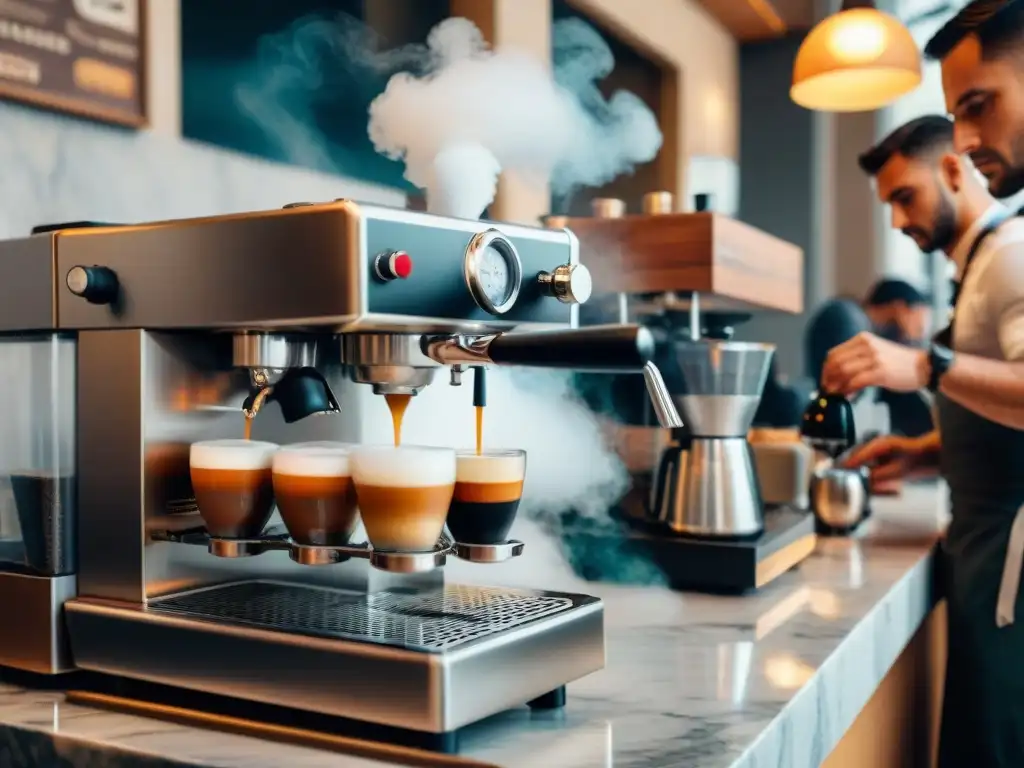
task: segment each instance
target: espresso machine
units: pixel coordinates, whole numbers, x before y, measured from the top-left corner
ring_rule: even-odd
[[[0,550],[0,613],[18,617],[15,631],[0,631],[0,665],[43,674],[84,671],[83,694],[142,707],[173,701],[180,711],[261,713],[305,723],[328,717],[327,729],[444,750],[456,749],[458,728],[514,706],[557,707],[565,703],[565,684],[604,667],[603,603],[588,595],[445,584],[441,567],[452,556],[484,564],[521,555],[523,542],[467,546],[443,536],[431,553],[375,552],[366,544],[326,547],[299,546],[272,526],[254,540],[209,537],[197,512],[189,478],[189,446],[197,440],[240,436],[244,410],[261,410],[254,427],[281,444],[331,436],[359,440],[362,396],[417,393],[440,377],[457,386],[465,366],[514,365],[641,372],[666,428],[680,421],[653,357],[653,336],[643,327],[614,325],[577,330],[579,308],[592,288],[572,233],[463,220],[342,201],[289,205],[279,210],[125,226],[76,224],[39,228],[32,236],[0,243],[0,379],[5,400],[0,476],[12,491],[0,501],[15,505],[21,532]]]
[[[641,323],[656,338],[655,360],[684,424],[668,432],[653,416],[635,384],[623,378],[617,388],[617,414],[634,432],[642,422],[661,451],[647,476],[634,474],[634,488],[612,512],[623,523],[618,531],[588,527],[566,533],[569,550],[601,549],[594,541],[581,542],[579,538],[624,537],[618,548],[655,562],[669,584],[677,588],[734,592],[759,588],[790,569],[813,551],[815,542],[814,520],[804,509],[765,504],[747,436],[759,404],[775,346],[733,339],[737,325],[752,321],[757,309],[801,311],[802,254],[798,249],[739,222],[708,212],[675,214],[670,193],[656,192],[645,195],[642,215],[627,215],[621,200],[595,199],[592,218],[549,219],[546,225],[565,227],[578,236],[593,272],[595,298],[585,319],[597,322]]]

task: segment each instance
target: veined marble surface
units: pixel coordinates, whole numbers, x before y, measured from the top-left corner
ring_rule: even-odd
[[[463,732],[463,755],[505,768],[558,766],[562,768],[760,768],[766,766],[817,766],[832,751],[934,605],[931,583],[934,544],[946,522],[944,493],[932,486],[910,487],[901,498],[875,499],[875,515],[855,539],[821,539],[816,553],[800,567],[751,597],[720,597],[674,593],[661,588],[618,587],[577,581],[564,569],[552,571],[553,551],[520,530],[536,567],[498,566],[487,570],[487,582],[590,592],[606,601],[607,668],[570,686],[568,706],[561,712],[532,713],[525,708],[496,716]],[[386,763],[66,704],[60,694],[0,685],[0,766],[208,766],[372,768]],[[480,569],[466,569],[456,579],[469,582]]]

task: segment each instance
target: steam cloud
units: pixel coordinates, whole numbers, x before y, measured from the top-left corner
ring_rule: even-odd
[[[380,153],[404,161],[407,180],[426,191],[430,211],[476,219],[494,199],[498,177],[503,170],[550,178],[554,194],[563,196],[578,186],[597,186],[655,157],[663,141],[654,116],[636,95],[620,91],[605,99],[597,85],[615,66],[610,48],[594,29],[576,19],[558,21],[553,28],[554,74],[532,56],[511,50],[490,51],[478,29],[466,19],[450,18],[433,29],[426,43],[382,51],[376,34],[349,17],[307,18],[261,40],[256,76],[236,89],[236,102],[293,162],[342,173],[335,160],[344,149],[331,144],[317,125],[315,108],[334,97],[352,100],[362,96],[369,105],[369,136]],[[611,525],[607,510],[628,489],[628,476],[617,456],[606,448],[595,417],[578,398],[566,373],[491,370],[485,441],[489,447],[515,447],[527,450],[528,469],[521,514],[557,528],[560,515],[571,509],[589,519],[593,525]],[[405,415],[404,442],[470,448],[474,433],[469,387],[454,388],[438,380],[415,399]],[[367,398],[362,416],[368,437],[384,442],[391,434],[390,418],[382,398]],[[659,581],[648,563],[610,552],[592,553],[606,560],[616,559],[618,575],[632,581]]]
[[[400,73],[392,77],[386,89],[371,105],[369,133],[379,152],[405,162],[408,181],[426,190],[429,211],[476,219],[493,200],[500,170],[513,170],[522,174],[551,178],[554,194],[564,194],[579,185],[597,186],[655,156],[663,141],[654,115],[636,95],[621,90],[606,101],[596,84],[614,69],[611,49],[594,29],[576,18],[559,21],[553,27],[554,77],[535,57],[513,50],[490,51],[477,27],[465,18],[451,18],[435,27],[427,39],[428,67],[424,74]]]
[[[301,18],[284,31],[261,39],[255,76],[237,88],[236,102],[284,151],[288,160],[328,171],[340,171],[332,157],[339,151],[317,126],[312,109],[333,97],[348,99],[364,95],[378,78],[391,76],[384,90],[370,103],[368,133],[379,153],[404,162],[406,179],[426,192],[431,212],[477,219],[493,200],[501,171],[550,179],[554,195],[563,196],[580,186],[598,186],[655,157],[663,141],[653,112],[634,94],[619,90],[606,100],[598,85],[615,68],[611,49],[595,29],[579,19],[563,19],[553,25],[553,73],[532,55],[511,49],[490,50],[477,26],[465,18],[450,18],[434,27],[425,43],[381,51],[381,40],[369,28],[344,15],[333,18]]]

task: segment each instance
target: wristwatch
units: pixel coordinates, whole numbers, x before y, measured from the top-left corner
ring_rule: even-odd
[[[927,388],[931,393],[936,393],[940,386],[942,378],[952,365],[954,357],[953,351],[947,347],[934,343],[929,346],[928,354],[929,376]]]

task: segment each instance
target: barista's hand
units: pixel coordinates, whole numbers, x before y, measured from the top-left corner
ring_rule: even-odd
[[[870,478],[873,491],[882,491],[897,481],[908,477],[926,474],[928,469],[935,467],[935,461],[939,447],[938,433],[934,431],[919,438],[889,435],[878,437],[852,451],[842,462],[845,467],[854,468],[871,464]]]
[[[870,333],[864,332],[831,350],[826,359],[823,370],[821,384],[825,391],[844,395],[856,392],[867,387],[875,386],[893,391],[910,392],[926,386],[929,378],[929,368],[927,352],[882,339]]]

